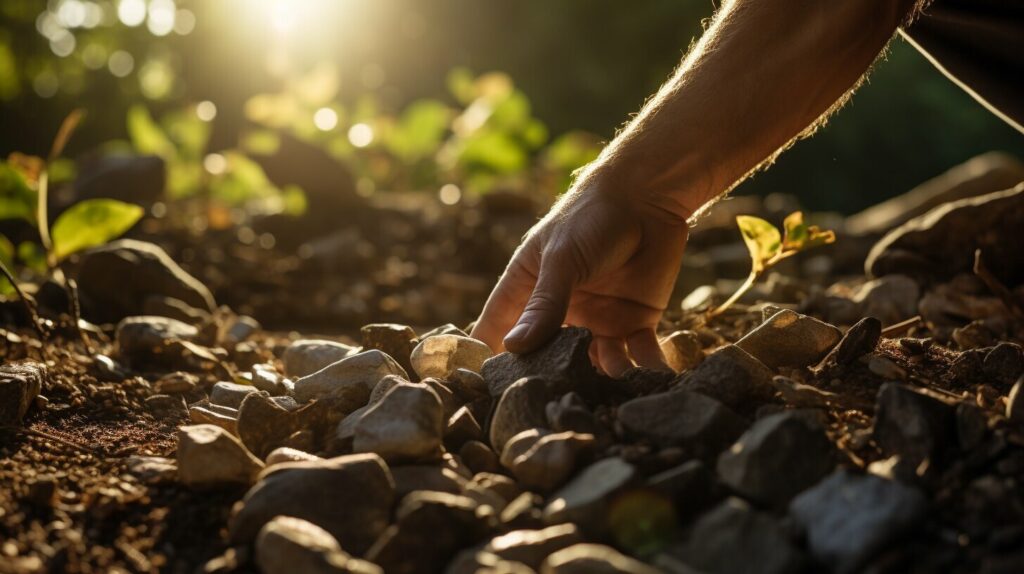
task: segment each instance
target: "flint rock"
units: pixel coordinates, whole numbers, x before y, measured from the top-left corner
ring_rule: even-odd
[[[754,510],[745,502],[737,498],[729,498],[699,519],[694,525],[691,537],[682,549],[681,557],[688,566],[710,574],[755,574],[788,574],[802,571],[803,557],[794,547],[782,525],[770,515]]]
[[[886,383],[880,389],[877,398],[873,435],[880,448],[886,455],[898,455],[904,463],[913,468],[939,454],[941,448],[955,442],[955,405],[945,397],[923,388],[914,388],[898,383]]]
[[[347,408],[348,412],[366,404],[373,389],[381,379],[389,375],[397,375],[407,380],[407,375],[400,365],[387,355],[377,350],[369,350],[343,359],[295,381],[295,399],[301,403],[316,399],[330,398],[342,403],[341,408]]]
[[[440,458],[444,423],[441,401],[433,390],[426,386],[402,383],[394,387],[375,405],[366,411],[355,425],[353,447],[355,452],[375,452],[389,462],[432,460]]]
[[[870,475],[859,475],[840,469],[816,486],[796,497],[790,505],[790,514],[806,532],[810,552],[819,562],[842,574],[858,571],[867,561],[901,536],[910,532],[923,519],[927,509],[927,500],[920,491],[897,482]]]
[[[485,343],[472,338],[455,335],[439,335],[422,339],[411,353],[411,363],[417,375],[422,378],[430,377],[441,378],[448,378],[456,369],[464,369],[478,373],[486,360],[492,357],[493,353]]]
[[[522,378],[505,388],[496,406],[492,417],[489,435],[490,444],[496,452],[502,452],[507,441],[520,432],[533,428],[542,428],[546,426],[545,408],[550,396],[546,380],[538,377]]]
[[[440,572],[445,566],[460,549],[475,544],[483,538],[490,528],[487,519],[476,512],[477,504],[463,496],[438,492],[414,492],[403,499],[398,510],[396,523],[388,528],[367,553],[367,559],[379,565],[390,574],[415,574],[421,572]]]
[[[608,546],[596,544],[577,544],[551,554],[545,560],[540,569],[540,574],[659,574],[658,570],[649,565],[623,554]]]
[[[394,482],[387,465],[379,456],[370,454],[343,456],[320,461],[281,463],[268,468],[260,475],[257,483],[246,495],[230,523],[230,539],[233,544],[249,544],[265,524],[277,516],[284,515],[306,520],[323,528],[335,538],[343,548],[356,555],[363,555],[387,526],[394,501]]]
[[[220,427],[208,424],[181,427],[178,434],[177,460],[179,468],[179,478],[186,486],[199,488],[235,484],[247,485],[252,483],[256,476],[263,467],[263,463],[248,452],[238,439]]]
[[[212,312],[216,306],[213,296],[201,282],[186,272],[171,259],[163,249],[151,243],[127,239],[122,239],[87,251],[82,255],[77,274],[78,289],[82,300],[83,317],[95,323],[115,322],[125,317],[145,313],[144,308],[147,298],[159,296],[177,299],[191,306],[207,312]]]
[[[842,335],[837,328],[814,318],[785,309],[778,312],[737,342],[736,346],[771,368],[776,369],[783,367],[805,367],[818,363],[839,341]]]
[[[836,462],[835,451],[819,422],[811,418],[812,412],[789,411],[761,418],[729,449],[719,456],[717,470],[723,482],[739,493],[757,502],[778,508],[783,507],[798,493],[815,484],[833,470]]]
[[[11,426],[18,424],[25,415],[41,391],[44,380],[47,376],[47,369],[44,364],[36,362],[25,362],[0,366],[0,425]]]
[[[772,371],[760,361],[736,345],[727,345],[710,354],[695,368],[680,376],[679,383],[672,390],[686,390],[704,394],[721,402],[731,409],[743,415],[750,415],[760,406],[771,401],[775,391],[771,384]]]
[[[686,446],[703,457],[716,454],[733,442],[746,429],[746,420],[718,401],[702,394],[686,391],[672,391],[631,400],[618,408],[618,420],[628,433],[651,440],[662,446]]]
[[[605,534],[608,527],[607,520],[608,506],[613,495],[632,481],[636,472],[635,467],[619,457],[612,457],[601,460],[590,465],[553,495],[544,511],[544,519],[549,524],[568,522],[576,523],[595,535]]]
[[[256,563],[263,574],[287,574],[298,572],[313,574],[383,574],[383,570],[378,566],[362,560],[354,559],[345,552],[334,537],[324,529],[308,521],[288,516],[278,516],[266,523],[261,529],[256,541]]]
[[[865,263],[865,269],[871,276],[878,277],[894,273],[903,273],[932,278],[949,278],[960,272],[972,272],[975,251],[981,249],[989,265],[1005,284],[1016,285],[1024,278],[1024,259],[1016,242],[1005,239],[1017,235],[1024,224],[1024,182],[1014,188],[941,205],[891,231],[872,248]]]
[[[599,377],[590,360],[589,351],[592,335],[587,329],[579,327],[564,327],[553,340],[543,347],[533,352],[520,355],[506,352],[495,356],[484,362],[481,373],[488,386],[492,397],[500,397],[509,386],[524,377],[542,376],[549,381],[550,387],[559,394],[573,390],[577,386],[581,386]]]
[[[360,350],[356,347],[333,341],[316,339],[295,340],[287,347],[282,356],[285,372],[290,377],[305,377],[341,360],[357,354]]]

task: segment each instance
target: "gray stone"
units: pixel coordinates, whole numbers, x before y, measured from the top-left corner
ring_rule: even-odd
[[[1024,373],[1024,352],[1019,344],[1007,342],[1001,342],[993,347],[985,356],[983,362],[983,368],[985,375],[994,379],[1002,385],[1010,385]]]
[[[500,471],[501,467],[499,461],[499,456],[486,443],[479,441],[471,440],[463,444],[458,451],[459,458],[474,472],[493,472]]]
[[[589,349],[592,337],[588,330],[580,327],[565,327],[545,346],[530,353],[519,355],[506,352],[495,356],[485,361],[481,373],[488,386],[492,397],[500,397],[509,386],[524,377],[541,376],[548,380],[552,388],[561,394],[598,377],[589,357]]]
[[[709,574],[784,574],[802,571],[803,557],[795,548],[783,528],[776,519],[767,514],[753,510],[746,502],[736,498],[729,498],[697,521],[693,527],[691,536],[681,551],[681,558],[688,566]]]
[[[694,391],[716,399],[740,414],[751,415],[761,405],[771,401],[775,391],[771,384],[772,371],[762,363],[745,351],[734,345],[727,345],[712,353],[695,368],[679,377],[680,382],[674,389]]]
[[[662,446],[685,446],[702,457],[716,454],[733,442],[746,428],[746,421],[723,404],[702,394],[685,391],[674,391],[639,398],[625,403],[618,408],[618,419],[627,433],[651,440]]]
[[[237,424],[237,410],[226,408],[223,410],[214,410],[215,405],[206,404],[188,407],[188,413],[191,421],[195,424],[210,424],[215,425],[234,435],[238,435]]]
[[[164,317],[152,316],[135,316],[123,319],[118,325],[116,331],[116,340],[119,353],[134,368],[144,365],[166,350],[167,345],[175,341],[190,341],[196,338],[199,334],[196,328],[180,321]]]
[[[857,475],[845,470],[839,470],[817,485],[794,499],[790,506],[790,514],[806,531],[810,552],[819,561],[838,573],[856,572],[871,558],[903,535],[908,534],[921,522],[927,510],[927,499],[920,491],[896,482],[870,475]]]
[[[148,397],[144,400],[145,407],[155,418],[172,420],[185,418],[189,416],[188,407],[183,397],[179,395],[175,395],[155,394]]]
[[[257,364],[252,366],[251,371],[251,378],[253,386],[258,390],[267,392],[272,396],[281,396],[290,394],[294,389],[294,384],[277,371],[271,364]]]
[[[903,462],[913,468],[935,457],[943,447],[955,442],[955,405],[948,398],[923,388],[914,388],[898,383],[886,383],[880,389],[877,397],[873,433],[874,439],[885,454],[899,456]]]
[[[453,494],[461,494],[468,483],[467,479],[450,468],[439,464],[416,464],[414,465],[403,465],[390,467],[395,481],[396,499],[402,500],[407,495],[416,491],[432,491]]]
[[[489,436],[490,443],[495,452],[502,452],[507,441],[512,437],[526,429],[546,427],[545,407],[550,397],[546,380],[538,377],[521,379],[506,387],[494,411],[491,421]]]
[[[251,393],[244,400],[240,406],[237,417],[237,434],[248,449],[260,458],[264,458],[273,450],[281,446],[294,446],[289,444],[291,438],[297,433],[307,430],[317,435],[330,423],[320,423],[317,419],[317,404],[292,411],[287,410],[262,393]]]
[[[367,553],[365,558],[379,565],[390,574],[416,574],[420,572],[440,572],[459,550],[477,543],[485,536],[490,528],[487,518],[478,514],[476,503],[467,497],[438,492],[414,492],[403,499],[397,512],[396,523],[388,528]]]
[[[514,458],[511,462],[510,470],[523,487],[541,493],[549,492],[562,485],[572,476],[582,459],[592,451],[594,443],[594,436],[587,434],[579,434],[571,432],[564,432],[541,437],[522,454]]]
[[[899,274],[891,274],[865,283],[852,292],[851,300],[858,306],[859,313],[863,316],[878,318],[884,325],[894,324],[912,317],[917,314],[918,302],[922,293],[918,284],[912,277]]]
[[[158,484],[171,482],[177,477],[178,471],[177,465],[174,460],[162,457],[152,456],[136,456],[129,456],[125,461],[125,465],[128,472],[144,483],[149,484]]]
[[[668,365],[676,372],[686,371],[696,366],[705,356],[698,336],[694,331],[683,330],[675,332],[660,340],[660,347]]]
[[[293,341],[285,350],[282,357],[285,373],[292,377],[303,377],[316,372],[330,365],[359,352],[357,347],[329,340],[311,339]]]
[[[817,364],[839,341],[842,333],[835,327],[813,318],[784,308],[739,340],[736,345],[767,366],[776,369],[783,367],[805,367]]]
[[[194,374],[181,371],[177,371],[165,375],[159,378],[154,385],[154,391],[158,393],[167,394],[182,394],[191,392],[197,386],[199,381],[198,377]]]
[[[387,375],[397,375],[407,380],[407,374],[392,358],[378,350],[370,350],[346,358],[331,364],[316,372],[295,381],[295,399],[303,403],[314,399],[331,398],[343,402],[343,408],[348,408],[348,412],[366,404],[374,387]]]
[[[815,484],[832,471],[836,463],[835,449],[819,423],[811,418],[811,413],[804,411],[788,411],[760,419],[729,449],[719,456],[717,470],[723,482],[742,495],[762,504],[778,508],[783,507],[798,493]]]
[[[44,364],[32,361],[0,366],[0,425],[13,426],[20,422],[41,391],[44,380],[47,376],[47,369]]]
[[[659,574],[659,570],[638,560],[622,554],[613,548],[604,545],[584,543],[574,545],[551,554],[545,560],[540,569],[540,574]]]
[[[276,516],[283,515],[304,519],[326,530],[348,551],[356,555],[363,555],[388,525],[394,500],[394,483],[387,465],[380,457],[372,454],[340,456],[328,460],[274,464],[260,475],[258,483],[247,493],[230,523],[230,539],[233,544],[248,544],[254,539],[261,528]]]
[[[292,462],[313,461],[322,460],[322,458],[312,454],[289,447],[279,447],[272,450],[265,458],[265,462],[268,467],[275,464]]]
[[[714,473],[700,460],[690,460],[680,465],[661,472],[650,477],[646,483],[649,488],[670,498],[675,503],[676,511],[680,518],[686,518],[691,517],[716,502],[721,496],[717,487]]]
[[[1016,285],[1024,276],[1024,259],[1017,243],[1005,239],[1016,236],[1024,224],[1024,182],[1011,189],[941,205],[891,231],[872,248],[865,263],[865,270],[875,278],[898,272],[928,278],[950,278],[959,273],[970,273],[973,268],[975,251],[982,249],[986,262],[1005,284]]]
[[[875,350],[881,337],[882,323],[878,319],[871,317],[865,317],[852,326],[845,334],[829,355],[829,359],[837,365],[844,366]]]
[[[590,465],[554,494],[544,510],[544,519],[549,524],[557,524],[563,522],[572,522],[578,524],[592,534],[599,535],[606,533],[608,528],[607,517],[610,502],[614,494],[626,486],[634,479],[635,467],[617,456],[601,460]]]
[[[212,312],[216,306],[213,296],[201,282],[187,273],[172,260],[162,248],[150,243],[127,239],[122,239],[87,251],[82,255],[77,272],[78,289],[82,300],[84,317],[95,323],[115,322],[125,317],[144,313],[144,305],[147,298],[158,296],[174,298],[203,311]]]
[[[233,318],[227,328],[222,340],[225,345],[233,346],[248,339],[254,334],[263,328],[258,321],[252,317],[245,315],[241,315]]]
[[[179,480],[188,487],[209,487],[233,484],[250,485],[263,467],[263,463],[248,452],[238,439],[220,427],[209,424],[182,426],[178,433],[177,461],[179,468]]]
[[[362,560],[354,559],[343,550],[337,540],[327,531],[308,521],[288,516],[278,516],[269,521],[261,528],[256,541],[256,564],[263,574],[289,574],[298,572],[312,574],[383,574],[383,570],[378,566]]]
[[[477,399],[490,396],[487,384],[481,375],[475,372],[460,368],[451,373],[445,380],[448,386],[458,396],[463,398],[467,402]]]
[[[401,383],[391,389],[378,403],[367,410],[355,425],[353,447],[355,452],[375,452],[391,463],[405,461],[435,460],[440,457],[444,425],[442,406],[437,394],[427,386]]]
[[[259,391],[255,386],[222,381],[213,385],[210,394],[210,402],[216,404],[233,408],[239,408],[246,397],[253,393],[258,393]]]
[[[431,377],[440,378],[448,378],[456,369],[464,369],[474,372],[479,372],[484,362],[493,356],[491,349],[484,343],[472,338],[455,335],[438,335],[421,340],[413,350],[411,356],[411,363],[417,375],[423,378]]]
[[[456,451],[466,442],[472,440],[484,440],[484,433],[481,426],[472,413],[467,407],[462,407],[448,419],[444,433],[444,440],[446,445]]]

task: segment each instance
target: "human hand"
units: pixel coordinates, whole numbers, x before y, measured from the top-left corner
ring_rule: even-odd
[[[549,340],[566,323],[588,328],[595,336],[589,353],[595,365],[615,377],[636,364],[654,369],[668,369],[660,350],[655,329],[671,295],[689,231],[684,218],[651,202],[587,186],[568,192],[526,236],[490,296],[471,334],[499,352],[504,348],[517,353],[530,352]]]

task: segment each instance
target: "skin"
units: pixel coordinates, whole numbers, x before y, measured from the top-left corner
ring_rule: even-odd
[[[711,25],[672,77],[588,167],[544,218],[528,232],[488,300],[472,334],[496,351],[529,352],[546,343],[565,323],[587,327],[595,334],[590,357],[604,372],[616,376],[635,365],[667,370],[654,330],[668,302],[679,269],[687,237],[689,220],[801,136],[807,135],[846,100],[903,22],[914,12],[916,2],[904,0],[734,0],[722,6]]]

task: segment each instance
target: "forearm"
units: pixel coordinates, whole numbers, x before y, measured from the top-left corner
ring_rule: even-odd
[[[913,0],[734,0],[723,7],[697,45],[692,49],[672,78],[581,175],[577,185],[614,189],[657,204],[659,208],[684,219],[732,187],[800,135],[819,123],[858,82],[914,6]]]

